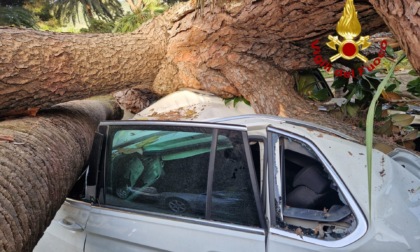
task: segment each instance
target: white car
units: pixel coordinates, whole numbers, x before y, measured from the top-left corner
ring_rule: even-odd
[[[196,121],[111,121],[100,123],[93,148],[89,167],[75,187],[38,244],[34,251],[178,251],[182,252],[219,251],[250,251],[254,252],[291,251],[419,251],[420,245],[420,157],[403,150],[397,150],[387,155],[375,150],[373,154],[372,195],[372,206],[370,210],[365,147],[340,132],[300,121],[272,116],[251,114]]]

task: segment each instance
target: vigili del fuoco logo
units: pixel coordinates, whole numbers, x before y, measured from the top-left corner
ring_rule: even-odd
[[[329,61],[323,59],[319,45],[319,40],[316,40],[311,43],[311,47],[313,50],[314,58],[314,62],[318,65],[322,67],[327,71],[331,71],[332,66],[331,62],[333,62],[340,58],[347,60],[352,60],[357,58],[364,62],[369,60],[359,52],[368,48],[372,44],[368,41],[370,36],[362,36],[356,41],[355,39],[361,34],[361,25],[358,19],[356,9],[353,0],[346,0],[346,1],[343,13],[337,25],[336,30],[340,37],[330,35],[328,36],[329,42],[325,43],[328,47],[337,52],[338,53],[330,57]],[[385,55],[387,44],[387,40],[382,40],[380,47],[380,51],[377,58],[368,66],[362,66],[357,69],[360,76],[364,73],[364,68],[369,72],[376,68],[380,64],[381,60]],[[338,77],[344,77],[346,78],[355,77],[355,70],[345,71],[341,69],[334,70],[334,75]]]

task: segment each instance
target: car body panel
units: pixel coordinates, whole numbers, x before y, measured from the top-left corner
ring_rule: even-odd
[[[202,125],[225,124],[235,125],[239,128],[246,127],[248,138],[266,140],[270,129],[275,133],[303,139],[311,145],[339,187],[356,216],[360,228],[348,238],[331,242],[303,236],[298,233],[282,230],[275,227],[276,217],[272,214],[275,203],[264,198],[266,212],[267,230],[185,217],[139,211],[130,211],[119,208],[92,206],[88,220],[82,213],[78,218],[87,224],[77,238],[69,242],[78,242],[86,237],[85,251],[270,251],[415,251],[420,245],[420,164],[416,155],[397,150],[388,156],[378,151],[373,150],[372,197],[372,207],[370,212],[366,162],[366,147],[358,143],[352,138],[338,131],[303,121],[266,115],[256,115],[254,111],[248,108],[240,109],[233,107],[226,108],[222,99],[205,93],[188,90],[180,91],[182,99],[177,99],[175,93],[168,101],[164,98],[139,114],[137,118],[150,120],[156,113],[160,116],[182,106],[185,113],[180,115],[177,119],[201,121]],[[47,243],[53,244],[62,240],[49,235],[56,231],[57,221],[53,222],[38,246]],[[201,211],[203,199],[195,195],[177,195],[184,200],[195,202],[196,211]],[[274,195],[269,183],[262,178],[260,182],[263,196]],[[272,169],[274,164],[261,159],[261,166],[268,181],[270,179],[267,170]],[[60,209],[56,217],[69,215],[65,212],[77,211],[69,209],[69,205]],[[139,125],[145,122],[120,122],[105,123],[104,125],[120,124]],[[166,198],[175,194],[162,192],[158,197]],[[166,160],[173,160],[183,155],[173,155]],[[266,147],[274,148],[270,142]],[[188,116],[191,109],[194,116]],[[80,251],[80,244],[75,251]],[[155,122],[168,124],[172,122]],[[206,106],[197,106],[202,103]],[[265,149],[261,152],[268,153]]]
[[[247,124],[247,121],[252,120],[253,125],[248,127],[250,135],[257,135],[266,134],[265,129],[268,125],[287,132],[290,132],[298,136],[303,136],[317,146],[323,154],[333,152],[333,155],[324,156],[334,168],[346,184],[367,216],[369,207],[368,202],[366,147],[357,143],[345,139],[339,138],[330,132],[326,132],[319,130],[310,129],[281,121],[281,119],[277,119],[277,122],[273,121],[264,122],[265,118],[272,118],[261,115],[245,115],[243,116],[223,119],[223,122],[237,124]],[[410,202],[409,198],[420,197],[420,190],[411,190],[420,187],[419,178],[413,178],[413,173],[403,167],[389,156],[381,152],[374,149],[373,154],[373,196],[378,200],[384,199],[383,195],[374,192],[383,192],[384,186],[396,186],[406,193],[400,196]],[[417,171],[420,171],[420,163],[415,164],[419,157],[410,153],[411,160],[406,162],[411,164],[411,169],[415,171],[417,165]],[[396,151],[394,155],[405,151],[406,150]],[[395,180],[396,175],[401,180]],[[220,122],[218,119],[213,122]],[[342,164],[345,159],[345,165]]]
[[[420,162],[420,157],[409,151],[404,149],[398,148],[396,148],[396,149],[389,153],[388,154],[390,157],[400,164],[410,172],[418,178],[420,179],[420,170],[419,166]]]
[[[393,251],[397,248],[413,249],[414,245],[420,246],[420,229],[415,227],[420,225],[420,179],[407,169],[402,166],[390,157],[377,150],[373,150],[372,203],[372,209],[368,232],[362,237],[357,245],[349,245],[345,251],[351,251],[361,249],[377,249],[385,251]],[[340,177],[362,210],[366,218],[369,219],[369,201],[366,158],[366,147],[356,143],[319,130],[310,129],[285,122],[277,118],[277,122],[271,121],[270,126],[289,132],[299,136],[303,136],[316,145],[322,153],[334,153],[325,157]],[[230,119],[224,118],[223,122],[240,124],[253,119],[250,134],[265,134],[260,128],[265,128],[263,121],[266,116],[255,115],[245,116]],[[417,160],[419,156],[411,155],[410,164],[414,167],[413,159]],[[419,170],[420,163],[417,163],[417,168],[410,169]]]
[[[265,251],[265,238],[263,229],[245,228],[240,226],[224,224],[223,223],[217,224],[203,220],[196,220],[188,218],[175,218],[163,215],[155,215],[143,212],[138,214],[125,212],[115,209],[109,209],[93,208],[88,222],[87,229],[86,251],[176,251],[185,252],[190,251],[194,252],[207,251],[248,251],[252,252]]]
[[[147,108],[137,114],[132,118],[135,120],[152,120],[156,119],[167,120],[186,120],[184,121],[192,120],[197,121],[206,120],[210,118],[219,118],[222,116],[232,116],[246,114],[255,114],[254,110],[251,106],[247,105],[243,102],[234,103],[233,101],[227,104],[225,102],[222,98],[208,92],[185,88],[168,95],[162,98]]]
[[[68,252],[73,252],[84,251],[84,247],[86,236],[85,230],[87,221],[89,217],[91,206],[90,204],[70,199],[67,199],[56,214],[53,220],[45,232],[43,236],[34,249],[35,252],[53,251]]]

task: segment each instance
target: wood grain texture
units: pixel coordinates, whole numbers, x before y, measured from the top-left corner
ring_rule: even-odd
[[[403,50],[405,51],[410,62],[416,71],[420,74],[420,1],[416,0],[400,0],[396,1],[392,0],[369,0],[377,12],[383,19],[387,25],[394,34]]]
[[[88,161],[95,131],[100,121],[120,118],[121,114],[115,102],[86,100],[87,101],[75,101],[57,105],[46,111],[41,111],[37,117],[28,117],[0,122],[0,136],[10,136],[8,141],[0,140],[0,251],[32,251],[34,247],[64,201],[68,193]]]
[[[310,0],[248,1],[226,1],[222,4],[208,5],[202,10],[198,10],[189,3],[178,4],[164,14],[145,24],[135,33],[120,35],[94,34],[85,35],[75,34],[58,34],[28,30],[4,28],[0,29],[0,116],[25,112],[29,108],[47,107],[57,103],[108,93],[129,87],[138,86],[151,89],[159,95],[167,94],[183,87],[189,87],[207,90],[223,97],[242,95],[251,100],[257,111],[274,114],[278,113],[279,103],[270,101],[261,92],[261,87],[277,85],[282,85],[286,79],[292,81],[288,72],[299,69],[314,67],[310,43],[318,38],[325,42],[328,34],[333,34],[343,8],[343,0],[326,0],[322,1]],[[367,1],[362,1],[357,7],[365,34],[384,27],[382,20]],[[240,79],[238,72],[246,73],[246,79]],[[278,78],[279,74],[287,77]],[[260,70],[257,66],[264,66]]]

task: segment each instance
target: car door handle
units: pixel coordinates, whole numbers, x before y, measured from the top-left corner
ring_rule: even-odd
[[[73,220],[68,218],[64,218],[58,222],[61,226],[67,229],[74,231],[82,231],[84,230],[82,226],[77,223]]]

